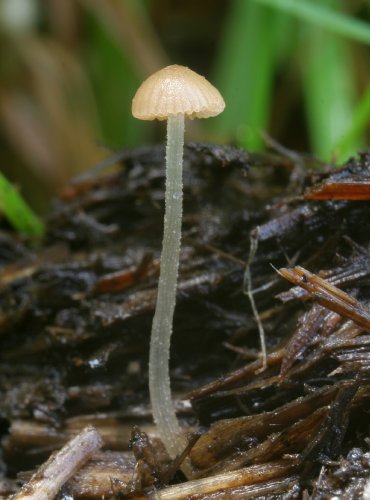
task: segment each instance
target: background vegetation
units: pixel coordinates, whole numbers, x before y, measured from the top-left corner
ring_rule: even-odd
[[[188,124],[188,139],[232,143],[251,149],[264,148],[261,132],[265,131],[287,147],[311,152],[324,160],[340,162],[370,143],[370,2],[366,0],[86,0],[0,0],[0,171],[18,186],[37,212],[46,212],[51,196],[58,192],[70,177],[87,169],[117,149],[163,140],[163,125],[138,121],[132,118],[130,110],[132,96],[140,82],[151,72],[170,63],[184,64],[205,75],[220,88],[227,103],[227,111],[213,120],[193,122]]]

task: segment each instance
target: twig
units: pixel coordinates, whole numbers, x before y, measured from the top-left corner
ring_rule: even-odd
[[[63,485],[91,456],[95,452],[102,446],[102,440],[100,435],[93,427],[89,426],[83,430],[59,451],[51,456],[47,462],[42,465],[25,485],[21,489],[18,493],[12,496],[10,500],[49,500],[53,499]]]
[[[293,478],[285,477],[297,469],[297,464],[287,460],[255,465],[229,472],[205,478],[193,480],[179,485],[171,486],[157,491],[158,497],[153,496],[149,498],[160,498],[163,500],[178,500],[192,497],[194,495],[201,497],[206,494],[208,499],[209,495],[218,491],[231,488],[254,486],[260,487],[261,489],[267,485],[269,481],[274,480],[274,483],[281,479],[291,482]],[[252,498],[249,496],[243,496],[243,498]]]

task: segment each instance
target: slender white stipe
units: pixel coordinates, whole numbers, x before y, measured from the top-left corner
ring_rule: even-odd
[[[156,308],[152,326],[149,363],[149,386],[154,420],[158,428],[159,433],[171,458],[174,458],[183,451],[186,445],[186,440],[182,434],[177,420],[171,395],[169,371],[170,343],[172,332],[173,318],[176,300],[176,294],[181,238],[182,206],[183,191],[182,187],[184,130],[184,115],[174,115],[168,117],[167,128],[165,213],[160,273]]]

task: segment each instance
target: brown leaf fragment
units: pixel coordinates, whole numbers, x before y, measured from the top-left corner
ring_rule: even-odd
[[[300,266],[296,266],[292,269],[282,268],[278,270],[279,274],[294,284],[299,286],[309,292],[310,296],[318,301],[318,303],[331,310],[336,312],[342,316],[350,319],[368,331],[370,331],[370,310],[362,304],[356,299],[317,275],[310,272]]]
[[[243,442],[248,446],[248,442],[247,437],[255,439],[263,439],[270,435],[272,431],[278,432],[321,407],[330,403],[335,396],[338,389],[334,386],[318,390],[312,394],[303,398],[299,398],[278,408],[273,411],[255,415],[250,415],[238,418],[222,420],[214,423],[206,433],[202,435],[192,450],[190,454],[193,465],[200,469],[206,469],[211,467],[228,455],[240,448]]]
[[[285,353],[282,362],[279,377],[281,383],[283,381],[287,373],[296,360],[303,354],[310,345],[316,336],[326,317],[330,314],[328,311],[318,304],[314,304],[312,308],[301,317],[299,327],[288,343],[285,349]]]
[[[233,384],[237,384],[246,379],[262,368],[263,364],[262,358],[259,359],[248,364],[239,369],[234,371],[229,374],[207,384],[191,392],[187,396],[188,398],[193,399],[204,397],[214,392],[225,388]],[[267,366],[273,366],[281,362],[284,352],[282,349],[268,355],[267,360]]]
[[[307,191],[304,196],[306,199],[325,200],[370,200],[370,180],[358,181],[352,181],[348,180],[341,182],[333,182],[329,180],[326,180]]]
[[[276,426],[272,423],[266,438],[245,451],[239,449],[216,464],[212,468],[202,471],[202,476],[211,475],[223,472],[230,471],[255,463],[264,463],[275,459],[284,458],[288,456],[294,456],[310,443],[318,433],[328,411],[328,407],[324,406],[312,412],[285,428],[279,432],[271,432]]]
[[[370,200],[370,171],[369,154],[360,155],[359,160],[352,159],[343,167],[330,172],[328,177],[307,190],[304,196],[306,199],[327,200]]]
[[[153,261],[151,254],[145,254],[139,265],[129,269],[125,269],[114,273],[111,273],[100,278],[96,283],[93,292],[98,293],[113,293],[121,291],[131,287],[139,283],[145,279],[150,271],[159,267]]]
[[[74,178],[58,195],[61,200],[71,202],[75,199],[99,187],[108,186],[116,182],[116,176],[114,175],[97,176],[93,177],[92,175],[89,176],[90,171],[84,173],[85,175],[81,175]],[[105,164],[104,160],[97,165],[98,166]]]
[[[49,265],[56,264],[70,257],[67,247],[62,244],[58,244],[40,251],[39,256],[32,256],[17,262],[9,264],[0,269],[0,289],[4,288],[18,280],[25,279],[30,277],[41,268],[44,268]]]
[[[351,407],[351,402],[355,396],[359,386],[359,381],[351,384],[347,384],[340,388],[335,399],[331,405],[325,420],[320,430],[308,445],[302,454],[301,458],[306,461],[316,459],[324,460],[336,458],[340,451],[343,439],[348,426],[349,414]]]

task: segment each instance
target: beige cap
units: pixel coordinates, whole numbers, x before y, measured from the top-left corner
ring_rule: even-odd
[[[166,120],[169,115],[183,114],[190,118],[206,118],[217,115],[223,111],[225,107],[224,101],[218,90],[203,77],[186,67],[178,65],[170,65],[158,71],[149,77],[141,84],[134,97],[132,103],[132,113],[134,117],[144,120]]]

